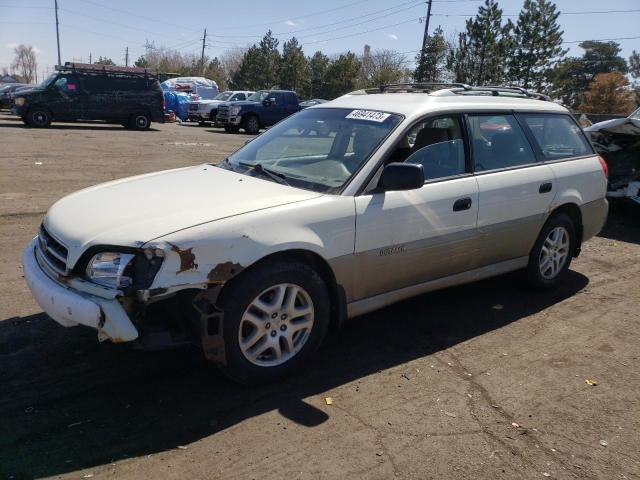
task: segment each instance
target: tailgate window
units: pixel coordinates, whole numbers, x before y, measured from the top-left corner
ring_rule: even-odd
[[[531,132],[542,155],[545,160],[555,160],[567,158],[583,156],[593,154],[591,146],[580,128],[576,123],[569,115],[557,114],[527,114],[519,115]]]

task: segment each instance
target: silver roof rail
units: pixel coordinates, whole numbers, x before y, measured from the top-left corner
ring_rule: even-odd
[[[365,92],[369,94],[384,93],[413,92],[417,92],[426,93],[445,89],[458,88],[468,90],[473,88],[463,83],[437,82],[414,82],[412,83],[398,83],[382,85],[378,87],[365,89]]]

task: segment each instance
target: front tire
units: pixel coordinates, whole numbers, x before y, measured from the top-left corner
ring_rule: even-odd
[[[248,115],[243,121],[243,127],[247,134],[255,135],[259,132],[260,128],[260,123],[258,117],[254,115]]]
[[[149,129],[151,124],[151,119],[148,114],[140,112],[135,114],[130,117],[129,122],[129,128],[141,131]]]
[[[274,381],[298,371],[318,349],[327,331],[330,313],[330,300],[326,285],[320,276],[306,264],[296,262],[266,263],[257,267],[229,284],[220,302],[224,315],[223,337],[225,346],[226,364],[220,366],[223,372],[235,380],[245,384],[259,384]]]
[[[28,112],[26,116],[26,122],[30,127],[39,128],[45,128],[50,126],[52,120],[52,116],[50,111],[43,107],[32,107]]]
[[[543,227],[530,254],[526,274],[529,284],[537,288],[550,288],[556,286],[566,274],[569,267],[576,248],[576,229],[572,219],[564,213],[556,213],[549,218]]]

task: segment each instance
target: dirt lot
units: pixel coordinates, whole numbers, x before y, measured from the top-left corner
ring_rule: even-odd
[[[145,353],[133,351],[122,345],[97,344],[95,332],[84,328],[64,329],[45,317],[31,298],[21,275],[20,258],[23,247],[35,233],[45,211],[58,197],[91,184],[139,173],[221,159],[247,138],[195,126],[161,125],[152,131],[138,133],[100,124],[62,125],[46,130],[25,129],[15,118],[0,115],[0,284],[4,288],[0,298],[0,478],[62,477],[69,478],[281,478],[471,478],[582,478],[625,479],[640,478],[640,309],[640,210],[616,204],[604,233],[584,246],[563,287],[551,292],[532,292],[522,288],[513,275],[422,296],[351,321],[323,348],[306,373],[276,385],[248,389],[230,382],[191,350]],[[586,385],[585,379],[597,380],[597,386]]]

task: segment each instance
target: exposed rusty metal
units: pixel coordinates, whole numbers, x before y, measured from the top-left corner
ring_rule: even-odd
[[[195,256],[192,252],[193,248],[181,249],[176,245],[169,243],[173,252],[177,253],[180,259],[180,269],[175,274],[179,274],[186,271],[198,269],[198,264],[194,262],[196,260]]]
[[[224,313],[216,304],[217,299],[222,286],[214,286],[195,295],[192,302],[193,307],[200,317],[200,326],[201,342],[204,354],[207,359],[216,363],[222,364],[226,364],[226,360],[223,335],[223,319]]]
[[[234,263],[229,261],[216,265],[209,273],[207,278],[210,284],[217,285],[221,285],[242,271],[244,267],[238,263]]]

